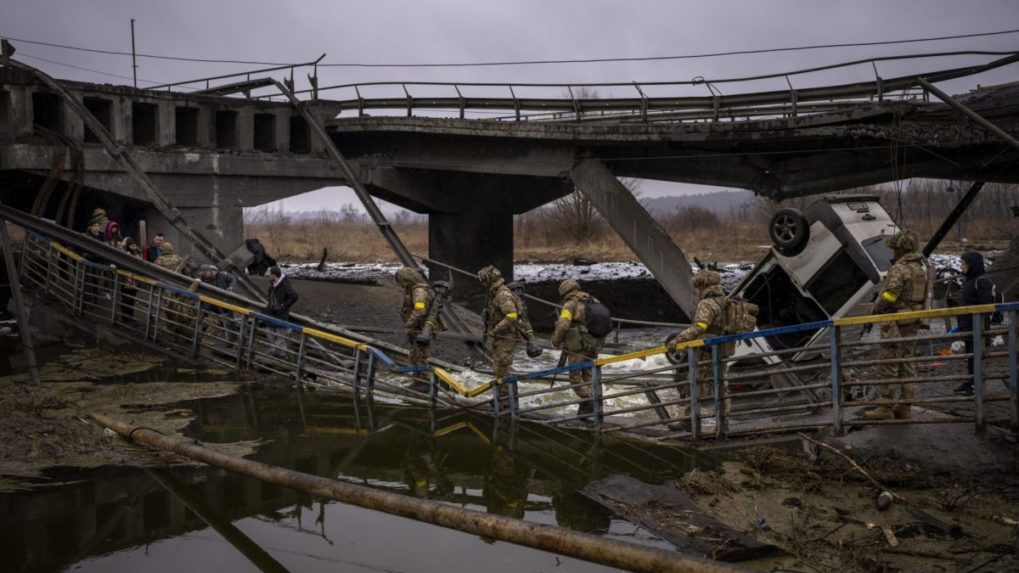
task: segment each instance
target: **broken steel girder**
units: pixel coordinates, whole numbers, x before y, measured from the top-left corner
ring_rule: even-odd
[[[392,227],[346,159],[315,116],[295,96],[292,91],[278,81],[273,81],[278,89],[302,115],[315,134],[322,142],[326,150],[339,166],[348,186],[352,188],[365,209],[403,265],[415,268],[419,265]],[[444,324],[454,332],[463,333],[471,332],[450,307],[445,307],[440,310]],[[487,361],[488,357],[481,347],[471,341],[465,341],[468,346]]]

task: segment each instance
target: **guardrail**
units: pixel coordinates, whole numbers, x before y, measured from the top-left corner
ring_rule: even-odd
[[[279,374],[300,383],[346,389],[357,398],[387,395],[432,406],[482,408],[484,413],[560,425],[581,422],[598,431],[677,436],[686,439],[719,438],[828,427],[838,432],[851,425],[971,422],[979,432],[989,423],[1015,426],[1019,420],[1017,398],[1016,314],[1019,302],[822,321],[688,342],[673,349],[686,360],[676,365],[664,362],[665,346],[489,380],[476,385],[462,382],[454,371],[431,364],[407,364],[404,356],[312,326],[280,320],[248,307],[189,290],[186,276],[177,285],[90,259],[40,235],[29,232],[22,254],[22,281],[56,298],[78,317],[125,329],[185,357],[232,368]],[[886,340],[847,339],[847,329],[896,321],[972,315],[976,325],[983,324],[983,317],[998,310],[1008,316],[1004,326],[965,334],[936,333]],[[886,380],[868,372],[881,362],[868,355],[877,346],[897,342],[924,343],[930,351],[898,361],[912,363],[936,361],[947,366],[973,360],[973,374],[922,375],[910,380]],[[829,332],[825,345],[789,348],[754,356],[755,361],[770,356],[788,358],[809,351],[816,359],[800,362],[785,360],[777,366],[745,365],[747,357],[731,358],[725,348],[756,338],[823,329]],[[849,410],[893,404],[972,409],[972,415],[883,420],[853,420]],[[876,387],[891,383],[909,383],[924,387],[971,379],[976,392],[970,397],[921,392],[915,398],[887,401],[868,396]],[[943,356],[933,350],[969,338],[973,352]],[[576,391],[592,396],[591,415],[579,416],[571,407],[585,401]],[[551,378],[590,369],[590,383],[577,376],[560,384],[548,384]],[[1003,349],[985,348],[985,341],[1000,334],[1008,340]],[[698,360],[710,362],[711,379],[698,379]],[[997,378],[1003,381],[1006,393],[991,393],[986,382]],[[771,382],[777,376],[793,376],[798,382],[779,387]],[[427,393],[414,391],[407,383],[429,381]],[[1003,413],[997,403],[1008,405]]]

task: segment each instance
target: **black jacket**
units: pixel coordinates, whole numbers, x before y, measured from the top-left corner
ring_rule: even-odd
[[[278,285],[270,284],[268,291],[268,303],[266,309],[268,315],[284,320],[289,320],[289,309],[297,302],[299,297],[297,293],[293,288],[288,277],[283,276]]]
[[[993,284],[986,275],[983,256],[979,252],[971,251],[962,254],[962,260],[966,261],[968,267],[962,287],[961,304],[966,305],[993,304]],[[973,328],[972,314],[958,315],[958,325],[961,332],[971,332]],[[990,328],[990,316],[986,315],[984,319],[984,329]]]

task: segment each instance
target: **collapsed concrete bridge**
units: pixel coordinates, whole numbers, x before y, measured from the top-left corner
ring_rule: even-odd
[[[686,283],[690,268],[684,255],[617,178],[630,177],[746,188],[776,200],[913,177],[1019,182],[1019,149],[986,125],[973,122],[943,103],[932,103],[920,81],[938,82],[1015,63],[1019,54],[1011,54],[985,65],[832,87],[747,94],[693,98],[648,98],[637,84],[638,98],[579,99],[471,98],[459,97],[331,100],[315,99],[301,103],[301,113],[287,102],[224,96],[222,88],[190,93],[68,82],[58,83],[99,122],[121,152],[129,154],[173,208],[223,252],[231,252],[242,240],[242,209],[330,185],[361,185],[372,195],[429,216],[429,257],[469,269],[492,263],[512,274],[513,217],[580,188],[682,308],[689,313],[694,299]],[[142,219],[180,242],[146,193],[126,174],[101,139],[69,104],[27,69],[0,66],[0,201],[80,229],[94,206],[102,205],[123,222]],[[956,100],[1010,138],[1019,135],[1019,82],[976,90]],[[464,119],[465,109],[513,109],[503,121]],[[459,107],[460,118],[417,117],[413,114]],[[407,117],[369,117],[366,111],[406,107]],[[346,161],[341,166],[327,153],[332,145]],[[329,141],[315,138],[317,123],[326,128]],[[358,117],[342,117],[355,108]]]

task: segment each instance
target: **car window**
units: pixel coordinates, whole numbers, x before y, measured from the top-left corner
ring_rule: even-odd
[[[761,273],[750,282],[741,292],[742,297],[759,306],[758,327],[763,330],[770,328],[823,320],[827,318],[825,312],[810,297],[805,297],[793,283],[787,273],[778,265],[765,272]],[[810,331],[779,334],[766,337],[773,348],[781,349],[804,345],[816,331]]]
[[[890,268],[892,259],[894,255],[891,249],[884,244],[885,235],[880,235],[862,241],[861,243],[865,250],[872,260],[879,271],[884,272]]]
[[[855,294],[869,281],[865,273],[853,260],[846,249],[842,246],[837,252],[819,272],[812,277],[804,287],[811,295],[824,309],[829,317],[833,316]]]

